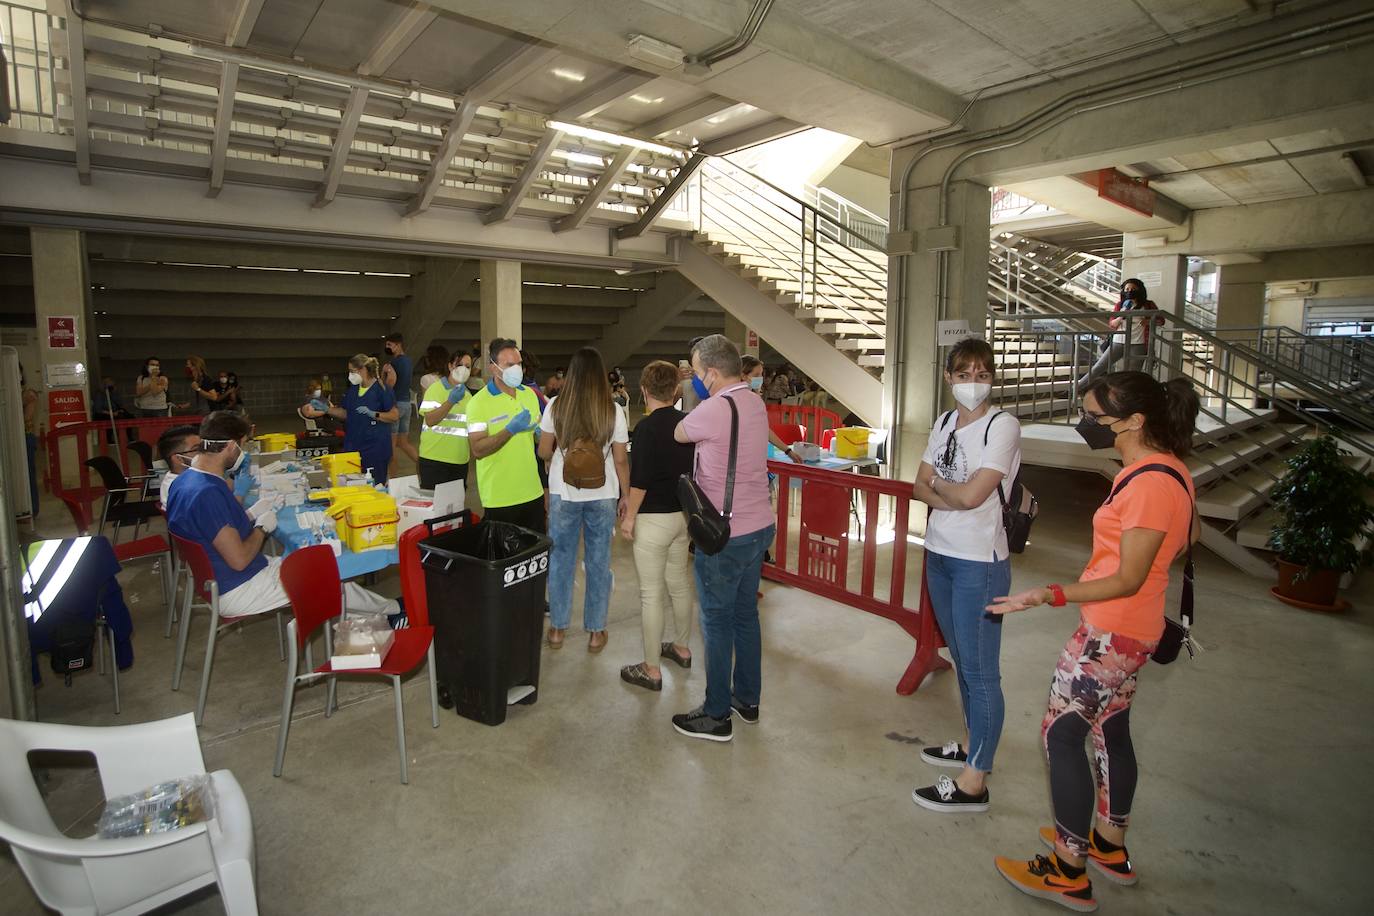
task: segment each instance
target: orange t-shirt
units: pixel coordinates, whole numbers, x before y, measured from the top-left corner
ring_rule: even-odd
[[[1188,542],[1191,527],[1193,490],[1191,474],[1184,463],[1170,453],[1154,453],[1122,469],[1113,481],[1113,489],[1132,471],[1149,464],[1164,464],[1176,469],[1187,483],[1187,493],[1172,476],[1160,471],[1149,471],[1137,476],[1109,503],[1104,503],[1094,514],[1092,556],[1079,581],[1090,581],[1114,574],[1120,568],[1122,535],[1127,529],[1142,528],[1164,532],[1165,536],[1142,586],[1134,596],[1082,604],[1081,611],[1083,619],[1097,628],[1144,641],[1157,641],[1163,633],[1165,601],[1170,566]]]

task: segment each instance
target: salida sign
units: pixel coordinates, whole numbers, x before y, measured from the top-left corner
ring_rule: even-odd
[[[54,427],[64,424],[86,422],[87,416],[84,394],[82,389],[64,389],[48,391],[48,402],[49,424]]]

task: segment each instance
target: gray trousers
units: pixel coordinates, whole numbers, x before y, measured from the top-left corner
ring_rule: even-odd
[[[1111,371],[1139,370],[1144,365],[1146,354],[1146,347],[1142,344],[1127,344],[1121,341],[1113,340],[1109,347],[1103,351],[1089,370],[1078,380],[1077,389],[1080,393],[1090,384],[1101,376]]]

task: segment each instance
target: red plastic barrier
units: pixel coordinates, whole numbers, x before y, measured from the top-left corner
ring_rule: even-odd
[[[898,694],[913,694],[928,673],[951,666],[936,652],[944,643],[932,612],[923,569],[917,608],[906,605],[906,582],[908,543],[905,536],[913,494],[911,484],[852,473],[808,467],[789,462],[769,461],[769,469],[779,480],[776,540],[773,550],[774,563],[763,565],[764,578],[784,583],[892,620],[916,640],[914,657],[896,686]],[[879,496],[894,499],[894,536],[888,596],[879,598],[874,589],[877,576]],[[856,545],[862,552],[857,588],[850,586],[848,564],[850,547],[849,518],[855,493],[865,493],[861,543]],[[792,479],[802,482],[797,569],[787,568],[792,525],[790,497]]]
[[[128,449],[128,430],[134,430],[134,438],[148,443],[155,448],[157,439],[165,429],[184,425],[199,426],[203,418],[197,414],[185,416],[141,418],[111,421],[99,420],[63,425],[49,431],[43,436],[48,458],[48,491],[58,497],[76,499],[89,511],[90,505],[104,494],[104,487],[98,480],[92,485],[92,471],[84,463],[94,455],[109,455],[119,464],[126,477],[135,469],[132,463],[134,456]],[[71,438],[75,443],[79,485],[75,488],[65,487],[62,466],[64,440]],[[115,441],[111,443],[107,439],[113,428]]]
[[[780,404],[768,404],[767,409],[770,425],[799,425],[805,429],[805,441],[819,444],[825,430],[843,427],[843,419],[835,412],[822,408],[811,406]]]

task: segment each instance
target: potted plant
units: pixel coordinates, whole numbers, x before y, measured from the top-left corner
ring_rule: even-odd
[[[1374,509],[1366,501],[1366,490],[1374,484],[1374,477],[1352,467],[1345,459],[1348,453],[1329,434],[1307,441],[1297,454],[1287,460],[1288,470],[1271,491],[1271,501],[1282,517],[1271,533],[1271,544],[1278,555],[1279,583],[1271,592],[1286,603],[1310,609],[1337,610],[1346,606],[1336,597],[1341,577],[1369,561],[1370,548],[1365,541],[1374,526]]]

